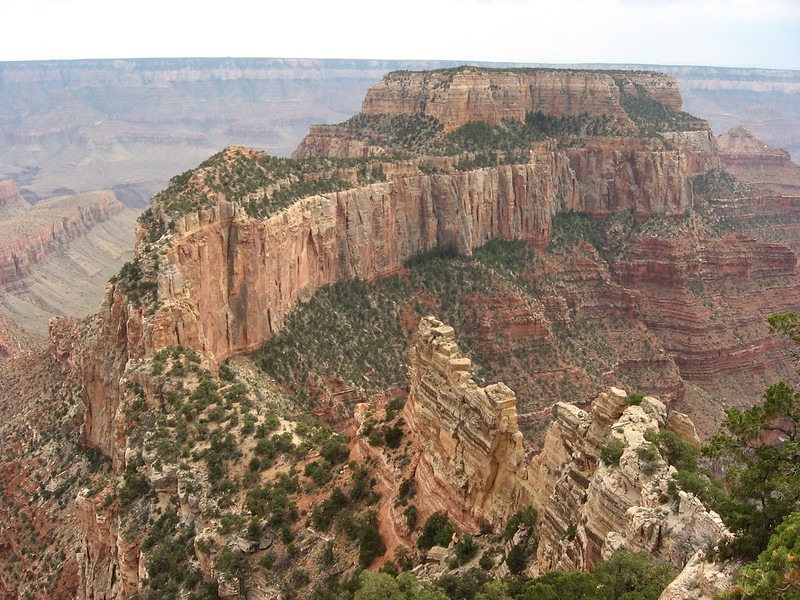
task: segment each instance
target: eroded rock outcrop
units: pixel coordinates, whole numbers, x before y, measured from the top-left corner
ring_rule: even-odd
[[[731,589],[742,565],[735,561],[718,562],[708,560],[706,551],[701,549],[696,552],[675,579],[668,585],[659,597],[659,600],[712,600]]]
[[[177,211],[157,199],[138,233],[136,272],[122,273],[108,287],[94,329],[94,339],[80,354],[86,403],[85,441],[111,458],[117,474],[126,468],[126,424],[119,406],[126,386],[134,381],[146,389],[147,379],[137,380],[136,365],[163,348],[179,345],[198,351],[203,365],[213,369],[231,355],[249,352],[278,331],[294,305],[327,284],[354,277],[372,279],[399,271],[407,258],[437,248],[452,248],[465,255],[494,237],[517,239],[542,249],[550,240],[553,215],[570,209],[601,217],[628,210],[640,219],[654,213],[683,214],[693,203],[686,177],[702,163],[703,143],[691,161],[686,153],[655,140],[621,136],[563,145],[553,139],[535,143],[517,163],[466,167],[454,157],[413,158],[382,168],[383,180],[366,183],[347,174],[355,171],[311,172],[238,195],[223,186],[215,168],[257,154],[240,148],[229,149],[185,178],[185,185],[200,187],[202,202]],[[661,500],[669,470],[663,463],[657,476],[636,474],[638,454],[623,455],[619,470],[599,464],[598,455],[609,430],[635,448],[646,429],[666,426],[668,413],[656,399],[629,408],[622,392],[613,391],[600,398],[590,414],[562,404],[541,457],[532,462],[526,458],[514,393],[502,383],[481,387],[472,378],[469,361],[459,353],[451,328],[427,318],[412,355],[411,396],[406,409],[407,421],[424,445],[415,474],[420,494],[430,505],[424,510],[444,510],[467,531],[477,530],[480,520],[499,525],[518,509],[532,504],[541,514],[542,547],[549,550],[536,559],[541,568],[588,567],[615,548],[645,549],[678,565],[714,534],[695,532],[694,522],[712,529],[717,524],[691,497],[681,498],[677,517]],[[340,181],[333,192],[303,194],[262,218],[247,213],[252,199],[267,198],[271,186],[313,183],[329,177]],[[122,553],[103,541],[86,545],[84,568],[98,590],[106,577],[122,577]],[[621,314],[639,313],[639,295],[620,287],[610,300]],[[639,93],[651,87],[665,97],[663,106],[675,108],[675,92],[655,79],[630,85]],[[524,325],[545,340],[549,332],[536,313]],[[592,100],[576,98],[572,111],[599,101],[590,85]],[[559,312],[561,304],[543,299],[543,311]],[[548,506],[571,495],[560,514]],[[88,504],[85,511],[87,527],[98,526]],[[617,118],[618,98],[604,114]],[[468,100],[481,112],[484,99]],[[564,537],[575,526],[574,538]],[[575,265],[580,278],[586,271]]]
[[[699,548],[711,548],[728,533],[719,516],[707,510],[694,495],[681,491],[672,494],[671,482],[674,471],[647,437],[675,424],[675,432],[695,447],[699,440],[686,416],[669,412],[662,402],[650,396],[632,405],[624,391],[614,388],[599,395],[588,412],[570,404],[558,403],[555,422],[548,428],[543,451],[530,461],[526,458],[523,437],[518,428],[514,393],[502,383],[479,387],[472,378],[470,360],[460,353],[452,328],[429,316],[421,321],[417,340],[411,351],[410,392],[405,417],[417,438],[424,441],[415,475],[418,490],[429,512],[442,511],[466,530],[475,530],[481,519],[500,527],[516,510],[532,505],[538,512],[539,545],[535,564],[540,571],[588,569],[620,548],[646,552],[681,569]],[[604,448],[614,442],[619,448],[618,462],[603,462]]]
[[[519,508],[531,502],[531,490],[527,488],[527,464],[522,436],[517,423],[516,398],[514,392],[501,382],[481,387],[473,380],[471,361],[460,352],[452,328],[430,316],[421,321],[416,342],[411,351],[410,392],[405,411],[409,425],[419,440],[425,441],[415,475],[419,492],[431,512],[442,511],[466,530],[476,530],[481,519],[499,525]]]
[[[645,551],[681,569],[698,548],[711,548],[728,532],[717,514],[708,511],[696,497],[683,491],[677,492],[677,497],[669,497],[670,483],[674,471],[645,436],[648,431],[657,432],[666,428],[669,420],[665,406],[655,398],[647,397],[638,405],[629,405],[625,392],[614,388],[595,399],[589,412],[562,403],[558,405],[556,421],[548,431],[543,452],[533,460],[533,478],[539,482],[537,504],[540,508],[541,538],[536,560],[543,570],[561,569],[565,570],[586,569],[621,548],[633,551]],[[621,452],[616,463],[601,460],[602,448],[615,443]],[[690,436],[688,443],[696,443],[696,436]]]
[[[309,297],[323,285],[350,278],[371,279],[397,271],[408,257],[440,247],[451,247],[464,254],[495,237],[522,239],[535,246],[548,243],[551,219],[556,210],[578,201],[577,191],[571,173],[558,156],[546,151],[541,160],[525,165],[506,165],[463,173],[405,176],[391,181],[303,199],[266,220],[249,218],[239,204],[226,202],[183,218],[159,267],[151,272],[158,282],[158,310],[134,306],[120,285],[110,285],[100,309],[97,342],[85,350],[84,385],[92,418],[87,421],[87,440],[111,456],[110,434],[119,397],[118,383],[128,361],[171,345],[190,346],[218,364],[233,354],[247,352],[271,337],[296,302]]]

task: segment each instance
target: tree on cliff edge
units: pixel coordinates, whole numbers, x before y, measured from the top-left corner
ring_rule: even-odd
[[[703,450],[707,456],[720,459],[728,466],[726,478],[730,495],[716,507],[727,525],[737,535],[730,548],[734,553],[746,559],[754,559],[766,548],[770,538],[780,523],[790,514],[800,510],[800,440],[797,435],[800,424],[800,392],[784,381],[770,386],[764,394],[764,401],[746,410],[728,409],[721,430]],[[772,315],[769,320],[771,332],[785,334],[800,345],[800,320],[795,312]]]

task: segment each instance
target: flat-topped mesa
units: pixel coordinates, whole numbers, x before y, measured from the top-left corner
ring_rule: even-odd
[[[524,121],[527,114],[539,112],[558,118],[585,114],[610,116],[625,124],[632,124],[621,103],[622,93],[634,93],[637,88],[653,100],[676,112],[681,111],[682,101],[676,80],[658,73],[610,72],[585,70],[525,69],[497,70],[471,67],[425,72],[402,71],[390,73],[378,84],[369,90],[361,108],[364,115],[413,115],[421,113],[436,118],[448,133],[471,121],[484,121],[494,125],[505,119]]]
[[[552,215],[577,203],[576,184],[561,155],[544,149],[534,162],[463,171],[425,173],[418,168],[420,160],[389,166],[364,182],[340,183],[337,178],[335,191],[315,191],[314,175],[279,171],[304,166],[241,149],[229,149],[214,159],[232,167],[206,166],[187,174],[154,200],[153,208],[142,216],[136,266],[121,272],[105,294],[96,342],[86,349],[83,374],[88,406],[86,440],[107,455],[122,455],[113,423],[119,401],[119,382],[129,362],[176,344],[193,348],[212,363],[219,364],[231,355],[249,352],[273,336],[297,301],[307,299],[322,286],[355,277],[370,280],[398,271],[408,258],[444,246],[465,254],[494,238],[518,239],[539,247],[549,243]],[[223,176],[238,168],[259,177],[259,185],[247,193]],[[303,192],[286,202],[270,193],[270,175],[284,172],[283,190]],[[274,169],[261,172],[259,165],[272,162]]]
[[[430,316],[421,320],[416,341],[410,353],[410,394],[405,410],[406,419],[416,438],[423,443],[422,452],[415,474],[418,496],[424,499],[427,514],[442,510],[465,531],[477,531],[482,520],[498,525],[522,506],[530,503],[530,491],[519,485],[527,480],[523,438],[517,423],[516,397],[513,391],[501,382],[481,388],[472,378],[471,360],[462,355],[456,342],[453,329]]]

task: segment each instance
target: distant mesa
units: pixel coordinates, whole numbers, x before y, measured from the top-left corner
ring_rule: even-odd
[[[756,138],[746,126],[739,125],[718,137],[718,149],[720,161],[732,175],[760,189],[773,193],[789,195],[800,195],[800,166],[792,162],[789,152],[783,149],[772,147]]]

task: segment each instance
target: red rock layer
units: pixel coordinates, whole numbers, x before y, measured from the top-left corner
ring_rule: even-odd
[[[667,353],[673,358],[684,378],[699,385],[714,385],[726,374],[778,371],[785,358],[783,342],[768,334],[766,319],[771,312],[793,310],[800,301],[800,287],[797,283],[797,258],[786,245],[760,242],[740,234],[730,234],[722,238],[678,239],[647,238],[635,240],[627,250],[624,258],[614,265],[614,278],[623,285],[637,288],[641,293],[640,303],[643,321],[661,340]]]
[[[758,188],[775,193],[791,195],[800,195],[800,167],[791,161],[790,153],[785,150],[772,147],[755,138],[748,128],[741,126],[737,126],[718,137],[719,157],[721,162],[729,172],[739,179]]]

